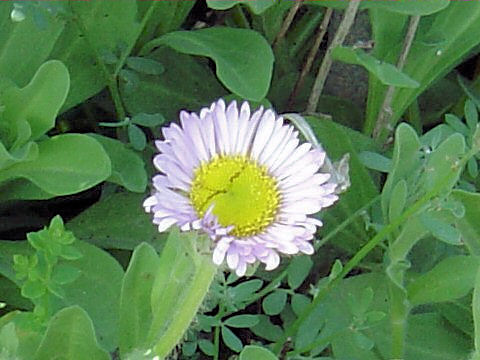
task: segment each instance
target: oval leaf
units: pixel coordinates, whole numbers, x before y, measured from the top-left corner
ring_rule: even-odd
[[[194,31],[178,31],[169,33],[145,46],[150,49],[163,44],[183,53],[209,57],[215,62],[217,76],[226,87],[234,93],[248,100],[260,101],[268,92],[272,75],[274,57],[271,47],[259,33],[251,30],[220,27],[213,27]]]

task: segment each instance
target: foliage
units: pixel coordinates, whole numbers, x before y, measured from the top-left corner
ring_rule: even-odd
[[[480,359],[480,202],[478,172],[480,90],[479,86],[480,2],[361,0],[356,24],[366,35],[358,38],[358,29],[351,29],[346,42],[329,49],[336,34],[346,29],[337,20],[352,9],[352,2],[327,0],[296,3],[288,0],[226,1],[24,1],[0,3],[0,302],[0,359],[215,359],[456,360]],[[283,258],[279,269],[269,272],[252,267],[242,279],[212,265],[210,240],[198,232],[159,234],[141,207],[147,195],[147,181],[154,173],[151,163],[155,140],[162,137],[161,126],[177,121],[179,110],[197,111],[219,97],[250,101],[252,107],[271,106],[279,113],[296,112],[305,126],[299,128],[306,139],[323,145],[335,167],[347,152],[350,186],[333,207],[316,215],[325,223],[314,242],[316,255]],[[331,59],[333,67],[313,112],[305,113],[317,71]],[[318,39],[323,25],[329,39]],[[317,40],[321,50],[309,55]],[[334,10],[330,25],[321,24]]]

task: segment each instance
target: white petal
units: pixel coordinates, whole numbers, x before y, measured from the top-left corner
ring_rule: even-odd
[[[280,262],[280,258],[278,254],[274,251],[271,251],[268,257],[265,262],[266,265],[265,270],[269,271],[274,269],[277,268]]]
[[[229,130],[230,153],[235,153],[236,146],[238,134],[239,121],[238,118],[238,110],[236,101],[232,101],[229,105],[226,110],[226,116],[228,124]]]
[[[261,106],[258,110],[254,112],[249,122],[248,123],[248,127],[246,131],[246,134],[243,139],[240,152],[241,155],[246,155],[247,153],[250,149],[252,145],[252,142],[258,127],[261,116],[263,112],[263,106]]]
[[[246,263],[241,261],[238,265],[235,272],[236,272],[236,275],[240,277],[245,275],[246,271],[247,265]]]
[[[272,110],[268,109],[264,114],[261,120],[257,130],[254,138],[252,147],[250,152],[253,159],[259,159],[260,154],[264,149],[270,139],[271,139],[273,130],[275,125],[275,115]]]
[[[178,219],[170,217],[162,220],[158,225],[158,230],[159,232],[163,232],[169,228],[178,221],[176,220]]]
[[[227,264],[230,269],[236,269],[239,262],[239,255],[235,248],[233,251],[229,251],[227,254]]]
[[[226,253],[230,246],[230,244],[226,241],[222,241],[221,239],[217,244],[213,252],[212,260],[214,264],[219,265],[223,262]]]

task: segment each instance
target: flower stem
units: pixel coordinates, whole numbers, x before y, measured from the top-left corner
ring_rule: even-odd
[[[295,3],[290,9],[282,24],[281,28],[276,37],[273,43],[274,47],[282,41],[286,34],[290,26],[293,21],[296,14],[303,2],[303,0],[299,0],[295,2]]]
[[[325,82],[333,61],[331,54],[333,49],[338,46],[342,45],[354,21],[358,8],[360,4],[360,0],[350,0],[349,4],[342,20],[332,42],[328,48],[318,71],[318,73],[313,86],[311,95],[308,102],[306,112],[310,113],[314,113],[316,110],[320,96],[322,92]]]
[[[182,312],[177,312],[177,316],[175,316],[162,337],[154,347],[154,353],[161,358],[166,357],[178,343],[189,326],[204,298],[208,291],[217,269],[213,263],[210,256],[204,255],[198,265],[190,286],[185,296],[178,304],[178,309],[182,309]]]
[[[307,59],[299,77],[295,85],[294,89],[290,95],[289,100],[289,108],[293,105],[296,97],[302,87],[305,80],[306,76],[310,71],[313,64],[313,62],[322,42],[327,30],[333,10],[332,8],[327,8],[324,15],[322,22],[319,27],[318,32],[313,45],[307,57]]]

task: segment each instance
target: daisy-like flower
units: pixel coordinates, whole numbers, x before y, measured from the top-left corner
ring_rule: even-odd
[[[312,239],[321,221],[309,216],[334,203],[338,199],[335,193],[336,183],[329,181],[331,174],[318,172],[327,157],[321,148],[313,148],[310,143],[299,144],[298,132],[270,109],[264,110],[262,106],[252,114],[248,103],[244,101],[239,110],[235,101],[226,106],[222,98],[208,108],[203,108],[199,114],[180,111],[181,126],[174,123],[163,129],[164,141],[155,141],[160,153],[153,160],[155,166],[161,173],[153,177],[154,193],[144,201],[145,211],[153,213],[153,220],[161,233],[173,225],[179,226],[182,231],[201,230],[208,234],[213,244],[213,262],[218,265],[226,259],[227,266],[241,276],[245,274],[248,265],[259,261],[265,264],[267,270],[275,269],[280,263],[279,254],[313,254]]]

